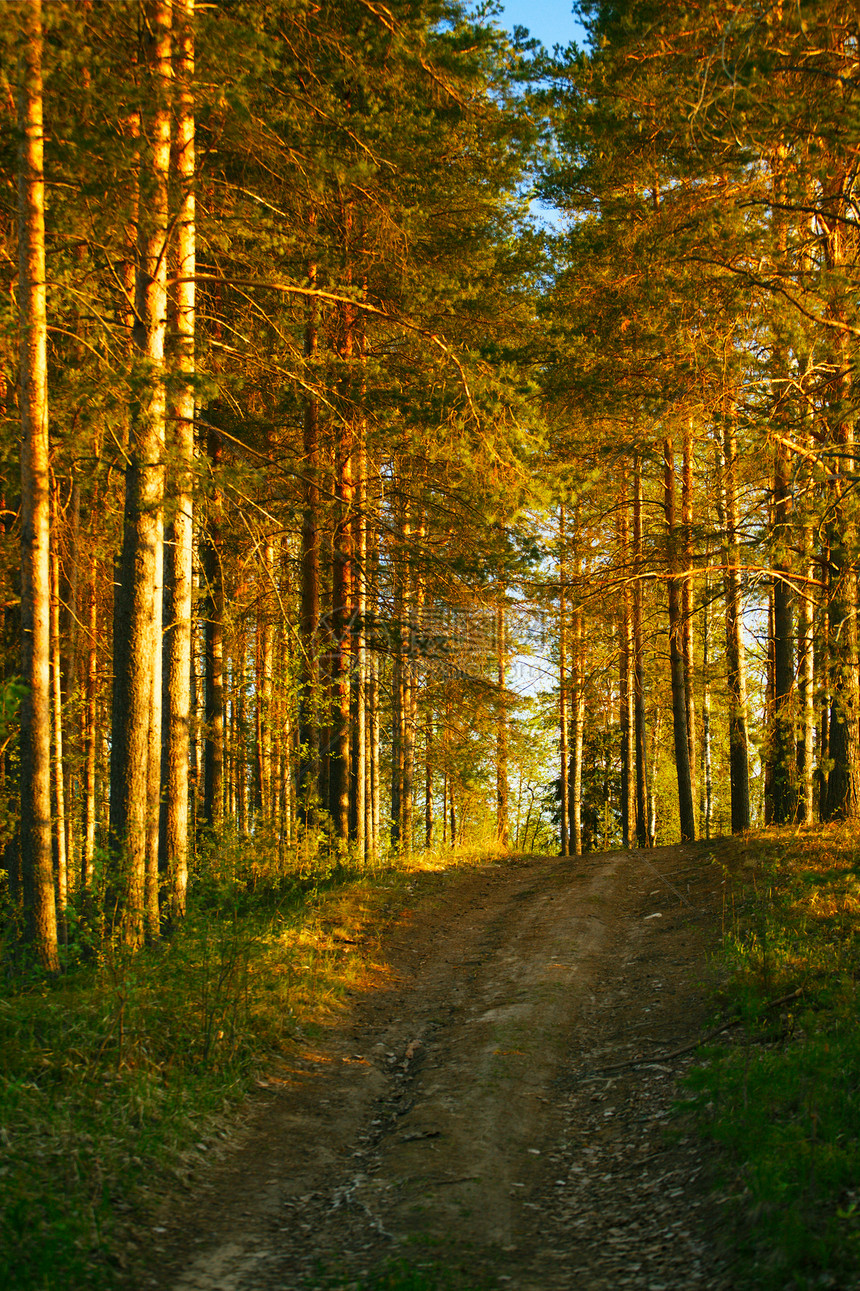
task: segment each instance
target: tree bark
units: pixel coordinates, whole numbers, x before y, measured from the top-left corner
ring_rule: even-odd
[[[797,599],[798,703],[800,728],[797,749],[797,778],[799,818],[807,825],[812,825],[815,815],[815,671],[814,664],[815,644],[814,621],[815,604],[812,592],[815,575],[813,560],[814,535],[811,517],[807,510],[801,529],[802,572],[804,581]],[[810,401],[806,400],[806,418],[811,424],[812,412]],[[808,426],[804,437],[807,448],[811,447],[812,437]]]
[[[64,736],[60,623],[60,574],[57,544],[58,531],[56,497],[55,492],[54,530],[50,556],[51,576],[51,610],[50,615],[54,769],[53,783],[54,791],[54,845],[57,901],[60,937],[65,944],[67,937],[66,913],[69,900],[69,874],[67,844],[65,787],[63,748]]]
[[[299,762],[297,777],[297,795],[301,819],[306,827],[313,828],[319,799],[320,749],[319,714],[320,584],[319,507],[319,432],[318,399],[312,391],[306,394],[303,427],[302,519],[300,566],[300,645],[298,711]],[[312,303],[309,307],[305,330],[304,352],[306,369],[312,366],[317,350],[317,306]],[[312,289],[316,281],[316,264],[308,266],[308,283]]]
[[[570,711],[569,785],[568,790],[570,827],[569,854],[577,856],[583,854],[582,790],[584,723],[584,616],[580,605],[575,602],[571,611],[570,650],[571,661],[570,672]],[[581,595],[582,556],[579,549],[580,537],[579,518],[577,514],[574,525],[574,575],[576,587],[574,597]]]
[[[277,796],[274,790],[273,725],[273,646],[274,640],[273,607],[275,584],[275,551],[273,537],[267,533],[264,543],[262,567],[259,581],[256,641],[257,645],[258,665],[256,719],[256,753],[257,807],[259,818],[267,829],[274,824],[277,814]]]
[[[21,669],[26,690],[20,706],[20,866],[26,935],[47,971],[58,970],[57,920],[52,865],[50,782],[51,736],[49,673],[50,637],[50,519],[46,295],[42,91],[42,0],[31,0],[22,7],[18,115],[21,140],[19,157],[18,192],[21,468]]]
[[[496,739],[496,783],[497,811],[496,830],[497,842],[502,849],[508,850],[510,845],[509,828],[508,734],[507,704],[507,650],[505,608],[503,600],[496,609],[498,712]],[[499,590],[504,597],[504,586]]]
[[[677,529],[675,507],[675,484],[674,453],[671,439],[667,437],[663,444],[664,474],[664,507],[666,524],[667,580],[669,619],[669,638],[674,748],[677,777],[680,827],[682,841],[693,841],[695,837],[695,823],[686,718],[686,701],[682,641],[683,627],[679,581],[679,564],[677,554]]]
[[[567,559],[564,503],[559,507],[559,625],[558,629],[559,649],[559,737],[561,814],[560,837],[560,856],[569,855],[570,822],[568,770],[569,758],[569,730],[567,674]]]
[[[628,849],[637,831],[636,799],[633,790],[635,778],[635,683],[633,673],[633,623],[630,578],[630,550],[629,495],[626,463],[621,469],[618,516],[618,535],[622,582],[621,603],[618,620],[619,664],[619,716],[621,779],[621,811],[622,845]]]
[[[732,833],[748,831],[751,821],[750,801],[745,648],[743,638],[740,556],[738,542],[738,519],[735,471],[737,454],[734,433],[729,414],[725,414],[722,423],[718,500],[719,519],[723,537],[723,580],[725,604],[726,658],[727,684],[729,696],[729,749]]]
[[[363,862],[368,852],[367,833],[368,732],[367,727],[367,645],[366,626],[368,597],[367,490],[366,429],[363,416],[358,420],[355,459],[355,482],[356,504],[353,517],[354,587],[355,608],[352,625],[352,727],[350,832],[359,862]],[[364,338],[360,333],[360,354],[363,362]]]
[[[405,512],[405,503],[401,486],[401,472],[398,468],[395,472],[395,495],[393,501],[395,512],[394,548],[392,558],[394,586],[393,595],[393,630],[391,674],[392,684],[391,825],[391,844],[396,851],[402,847],[404,838],[403,815],[404,782],[405,668],[405,619],[408,603],[406,591],[407,568],[406,547],[408,528]]]
[[[340,308],[338,352],[343,374],[339,383],[341,397],[335,432],[335,519],[332,540],[332,609],[330,667],[331,697],[329,754],[329,809],[335,838],[343,842],[349,839],[350,809],[350,759],[351,669],[354,619],[355,571],[354,535],[356,430],[354,399],[354,363],[356,347],[356,315],[353,305],[342,304]],[[345,280],[352,281],[351,269],[353,213],[346,205],[342,218],[343,243],[346,260]]]
[[[830,479],[831,502],[827,530],[829,552],[828,581],[828,621],[831,704],[829,726],[829,754],[831,767],[827,788],[827,819],[855,820],[860,812],[860,686],[858,682],[858,661],[855,467],[854,354],[843,332],[834,347],[834,369],[827,412],[829,445],[833,451]],[[838,172],[827,180],[828,196],[841,217],[830,221],[824,249],[834,284],[829,314],[844,325],[848,306],[856,314],[852,287],[839,289],[850,254],[856,255],[857,237],[851,217],[855,176],[853,170],[849,173]]]
[[[637,844],[641,849],[649,846],[649,828],[644,678],[643,605],[643,584],[642,577],[644,564],[642,506],[642,457],[637,453],[634,458],[633,500],[633,663],[634,717],[634,740],[636,783],[636,832]]]
[[[193,499],[195,396],[194,392],[196,311],[196,220],[194,127],[194,0],[174,0],[176,58],[176,173],[180,194],[176,225],[177,251],[177,281],[174,298],[174,325],[177,369],[170,409],[173,507],[166,545],[166,632],[164,638],[165,734],[163,776],[165,791],[164,828],[164,864],[167,874],[167,903],[172,919],[185,915],[188,874],[189,825],[189,774],[191,723],[191,631],[193,580]]]
[[[148,803],[146,831],[145,886],[145,928],[147,938],[152,942],[160,933],[159,884],[159,859],[162,771],[163,679],[163,655],[162,648],[164,587],[163,582],[164,560],[163,515],[157,515],[155,574],[153,594],[153,639],[148,760]]]
[[[121,866],[118,899],[125,942],[134,948],[143,944],[144,929],[146,833],[148,806],[148,752],[155,643],[153,609],[159,532],[164,490],[165,409],[164,356],[166,309],[168,206],[167,198],[170,149],[170,0],[149,0],[145,47],[148,89],[145,101],[151,112],[141,135],[140,187],[133,342],[140,366],[140,393],[132,410],[126,489],[123,549],[114,630],[114,688],[112,717],[111,840]]]
[[[211,500],[202,552],[202,570],[205,582],[204,611],[205,677],[205,727],[202,819],[211,830],[220,829],[223,817],[224,734],[224,706],[223,645],[225,604],[221,546],[221,499],[217,479]],[[213,475],[217,474],[221,458],[221,439],[216,429],[209,429],[208,449]]]
[[[695,706],[693,540],[693,481],[692,470],[693,454],[691,421],[687,420],[683,436],[682,493],[683,577],[680,582],[682,626],[682,644],[688,753],[690,769],[692,798],[695,809],[696,797],[696,729]]]
[[[433,840],[433,767],[432,758],[433,724],[431,715],[428,711],[425,717],[424,728],[425,762],[425,798],[424,802],[425,848],[428,852],[432,848]]]
[[[711,690],[710,667],[711,639],[711,613],[709,580],[706,574],[704,593],[705,593],[702,628],[702,743],[701,766],[700,807],[700,825],[705,839],[710,840],[712,833],[713,807],[712,751],[711,744]]]
[[[772,586],[773,622],[772,656],[773,664],[772,699],[769,747],[771,808],[770,817],[775,824],[787,823],[794,818],[796,810],[796,756],[794,712],[794,683],[795,679],[793,591],[791,581],[791,521],[792,515],[791,470],[788,451],[778,440],[774,449],[771,541],[775,573]]]
[[[88,605],[85,698],[84,781],[84,813],[81,882],[82,892],[87,893],[92,889],[96,848],[97,796],[97,760],[98,714],[97,601],[98,567],[97,558],[92,556],[88,596]]]

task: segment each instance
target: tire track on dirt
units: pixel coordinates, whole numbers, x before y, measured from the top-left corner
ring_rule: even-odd
[[[193,1218],[197,1235],[192,1247],[171,1240],[152,1283],[183,1291],[288,1291],[334,1284],[344,1285],[395,1258],[462,1271],[464,1286],[488,1282],[529,1291],[568,1287],[715,1288],[727,1285],[707,1230],[702,1145],[692,1138],[667,1146],[664,1132],[679,1070],[690,1062],[603,1074],[610,1062],[683,1043],[704,1026],[706,1004],[701,980],[721,879],[696,848],[668,848],[648,853],[649,870],[633,852],[563,860],[532,858],[428,877],[408,923],[394,932],[386,946],[397,984],[359,1000],[351,1024],[273,1078],[238,1143],[211,1170],[206,1189],[175,1213],[176,1229]]]

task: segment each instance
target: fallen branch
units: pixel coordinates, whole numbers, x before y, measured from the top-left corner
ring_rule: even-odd
[[[731,1019],[694,1040],[667,1053],[661,1053],[629,1060],[599,1069],[601,1074],[605,1074],[641,1065],[672,1060],[691,1052],[727,1031],[739,1025],[744,1021],[743,1017]],[[801,986],[789,994],[767,1003],[764,1007],[766,1011],[775,1009],[798,998],[804,992]]]

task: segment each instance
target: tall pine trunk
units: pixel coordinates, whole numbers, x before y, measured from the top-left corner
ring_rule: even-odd
[[[92,889],[96,849],[97,803],[98,686],[97,628],[98,624],[97,593],[98,579],[98,558],[92,556],[88,589],[87,634],[84,710],[84,812],[81,860],[81,888],[86,894]]]
[[[579,544],[581,539],[578,513],[574,525],[574,577],[575,581],[574,602],[571,613],[570,643],[570,722],[569,777],[568,797],[570,830],[569,855],[582,855],[583,841],[582,798],[585,693],[584,682],[584,616],[579,600],[581,593],[582,557]]]
[[[623,847],[629,848],[636,833],[636,799],[633,791],[635,779],[635,684],[633,672],[633,659],[634,649],[632,604],[630,578],[630,539],[629,494],[627,470],[625,463],[621,469],[618,511],[618,536],[622,583],[620,608],[618,616],[619,672],[619,717],[621,776],[621,822]]]
[[[769,744],[771,810],[770,819],[778,825],[794,819],[796,807],[796,760],[794,706],[795,673],[794,602],[792,583],[792,512],[791,467],[787,450],[779,439],[774,448],[771,539],[774,574],[772,588],[772,696]]]
[[[667,437],[663,444],[664,478],[664,507],[666,527],[667,581],[669,620],[669,639],[674,748],[677,779],[680,827],[682,841],[695,840],[695,820],[686,717],[687,713],[682,640],[683,624],[679,581],[678,538],[676,518],[674,453],[671,439]]]
[[[188,873],[189,825],[189,772],[191,712],[191,631],[193,579],[193,517],[195,326],[196,223],[193,78],[194,74],[194,0],[174,0],[176,55],[176,177],[181,191],[176,224],[177,254],[177,281],[174,297],[176,371],[170,409],[171,487],[172,514],[165,547],[166,614],[164,652],[164,863],[167,874],[167,903],[173,919],[185,914]]]
[[[53,786],[54,790],[54,814],[53,825],[57,904],[61,938],[65,942],[67,935],[67,908],[69,901],[69,871],[67,842],[64,761],[64,724],[60,627],[60,572],[57,545],[59,527],[55,492],[54,522],[50,556],[51,576],[51,660],[54,764]]]
[[[320,606],[319,456],[319,410],[317,395],[310,389],[305,398],[303,425],[302,517],[300,563],[300,605],[299,620],[300,642],[298,703],[299,761],[297,775],[297,796],[300,814],[304,824],[312,828],[316,815],[320,766],[319,695]],[[310,304],[305,327],[304,351],[306,367],[310,368],[316,356],[318,331],[316,305]],[[308,266],[308,282],[313,287],[316,281],[316,265]]]
[[[221,543],[221,497],[216,478],[221,458],[221,440],[217,430],[211,428],[208,439],[209,456],[213,475],[216,479],[210,504],[202,550],[202,571],[205,582],[205,594],[203,604],[205,664],[205,732],[203,756],[203,799],[202,818],[212,831],[220,828],[223,817],[224,749],[224,621],[225,603]]]
[[[635,772],[636,784],[636,831],[637,845],[641,848],[648,847],[650,838],[648,804],[646,730],[644,676],[643,593],[644,554],[643,549],[643,496],[641,455],[637,453],[634,458],[633,497],[633,663]]]
[[[720,459],[718,499],[719,518],[722,534],[723,581],[725,602],[726,670],[729,699],[729,757],[732,833],[748,830],[751,822],[749,769],[745,647],[743,637],[743,622],[736,480],[736,462],[737,454],[734,432],[728,412],[723,419],[719,451]]]
[[[349,835],[351,666],[354,586],[353,531],[354,483],[353,473],[354,429],[351,414],[347,411],[338,423],[335,451],[335,481],[336,513],[332,549],[332,575],[331,728],[328,757],[329,771],[329,808],[335,837],[345,842]],[[352,339],[344,339],[341,357],[348,360],[352,351]],[[344,322],[347,333],[351,332],[351,319]]]
[[[693,484],[692,465],[693,461],[692,424],[687,420],[683,437],[682,492],[683,577],[681,583],[682,644],[688,753],[690,769],[692,798],[695,808],[696,796],[696,738],[694,656],[694,589],[693,566]]]
[[[42,92],[42,0],[31,0],[22,7],[18,115],[21,140],[19,157],[18,192],[21,460],[21,640],[22,680],[26,689],[20,706],[20,865],[26,934],[45,968],[54,972],[58,967],[57,924],[52,865],[51,820],[51,731],[49,673],[50,631],[50,519],[46,296]]]
[[[149,0],[144,39],[147,73],[146,118],[140,141],[140,178],[134,324],[132,337],[137,359],[137,396],[132,409],[126,487],[123,547],[114,629],[114,688],[112,713],[111,810],[111,842],[121,867],[117,894],[125,942],[134,947],[142,945],[144,932],[146,833],[149,804],[149,742],[155,641],[153,612],[164,487],[165,412],[164,353],[166,306],[169,159],[170,153],[171,5],[169,0]]]
[[[560,856],[569,855],[570,821],[568,770],[569,756],[569,728],[567,674],[567,565],[565,513],[564,503],[559,507],[559,624],[558,629],[559,651],[559,737],[561,816],[560,833]]]
[[[496,787],[497,809],[496,829],[497,841],[504,850],[509,849],[509,799],[507,689],[507,642],[505,606],[502,598],[496,611],[497,676],[498,692],[498,711],[496,737]],[[504,586],[499,590],[504,598]]]
[[[707,574],[705,580],[702,631],[702,740],[701,763],[700,804],[700,827],[705,839],[710,840],[712,833],[713,809],[713,786],[711,732],[711,690],[710,667],[711,641],[711,615],[709,579]]]
[[[831,768],[827,786],[827,818],[855,820],[860,812],[860,687],[858,681],[857,574],[855,546],[857,530],[856,512],[854,374],[856,355],[843,331],[834,346],[834,368],[828,413],[830,446],[833,451],[830,480],[831,500],[827,533],[829,551],[828,584],[828,648],[831,673],[831,704],[829,724],[829,755]],[[855,174],[839,172],[827,179],[828,197],[841,216],[831,221],[825,244],[826,264],[833,277],[833,297],[828,308],[832,317],[845,327],[846,310],[853,288],[844,284],[845,267],[857,253],[857,238],[852,217]]]

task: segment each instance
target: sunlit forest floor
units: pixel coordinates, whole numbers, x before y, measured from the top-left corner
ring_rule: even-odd
[[[545,858],[437,858],[367,874],[284,875],[226,849],[197,887],[187,924],[134,959],[117,950],[79,958],[58,981],[16,981],[0,1003],[2,1261],[10,1288],[212,1287],[338,1287],[443,1288],[589,1286],[852,1286],[860,1237],[860,1045],[856,1024],[858,857],[854,835],[819,830],[561,861]]]

